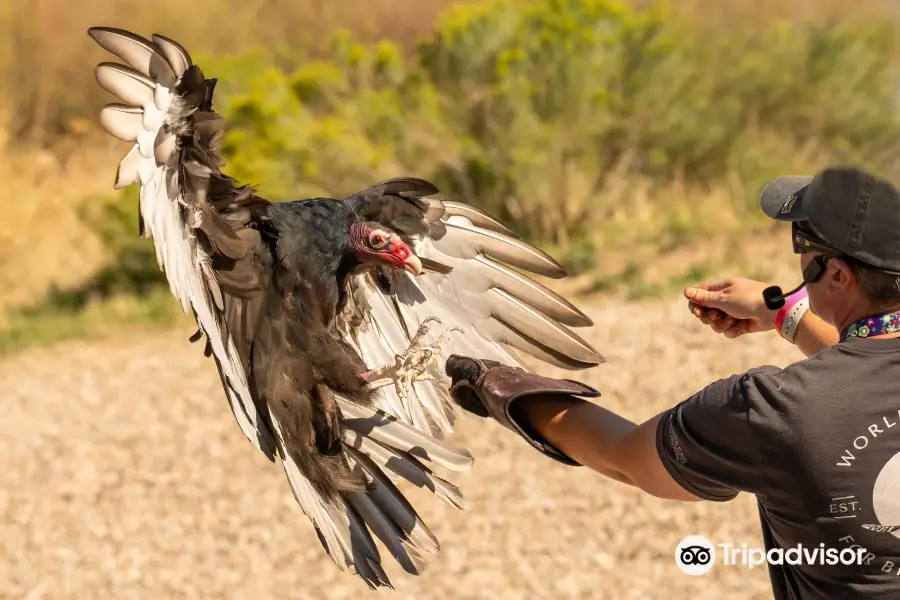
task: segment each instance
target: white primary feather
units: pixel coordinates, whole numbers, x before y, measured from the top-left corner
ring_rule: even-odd
[[[117,187],[123,187],[128,182],[140,181],[140,210],[148,234],[153,239],[159,267],[165,272],[172,293],[181,303],[183,311],[195,313],[200,328],[207,337],[229,387],[226,395],[239,426],[253,445],[271,458],[274,450],[272,437],[253,402],[245,373],[231,339],[222,329],[220,319],[213,313],[201,267],[209,258],[198,245],[182,218],[185,199],[175,161],[170,160],[177,150],[174,146],[162,157],[157,156],[158,141],[171,145],[170,137],[160,134],[164,124],[174,131],[183,125],[183,105],[174,99],[175,72],[154,44],[126,31],[94,27],[89,33],[100,45],[131,65],[132,69],[107,63],[96,71],[98,79],[105,88],[118,93],[123,101],[138,100],[142,105],[107,109],[102,112],[104,124],[113,135],[136,143],[122,162],[117,177]],[[141,96],[139,86],[153,84],[153,96]]]

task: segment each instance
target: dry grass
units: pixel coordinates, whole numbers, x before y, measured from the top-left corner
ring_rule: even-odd
[[[82,140],[73,137],[71,141],[78,151],[23,149],[16,151],[0,143],[0,177],[3,187],[0,195],[4,217],[0,227],[0,308],[37,300],[51,284],[74,285],[90,274],[105,258],[100,244],[80,220],[78,210],[81,203],[92,195],[106,195],[110,193],[117,163],[122,157],[122,146],[116,143],[106,144],[93,140],[82,146]]]
[[[0,597],[61,600],[65,598],[255,598],[342,599],[372,597],[357,579],[337,571],[324,555],[310,524],[296,507],[279,467],[268,463],[245,442],[228,411],[212,364],[186,340],[190,329],[173,332],[130,331],[117,337],[65,343],[50,349],[33,349],[0,362],[5,417],[0,423],[0,554]],[[410,497],[443,544],[424,576],[414,578],[389,565],[397,590],[380,593],[382,598],[503,599],[579,599],[706,598],[745,600],[771,597],[765,570],[718,566],[704,578],[682,575],[674,565],[674,547],[687,534],[702,534],[714,541],[761,544],[755,502],[745,494],[729,504],[683,504],[655,499],[581,469],[566,468],[543,458],[496,424],[463,418],[454,439],[469,446],[477,457],[474,470],[460,478],[470,509],[460,513],[416,490]],[[587,337],[606,354],[610,362],[580,376],[603,391],[601,403],[634,419],[645,419],[683,399],[714,379],[764,363],[784,365],[800,358],[796,350],[769,334],[729,341],[703,330],[690,316],[682,300],[675,298],[663,302],[587,306],[597,326]]]

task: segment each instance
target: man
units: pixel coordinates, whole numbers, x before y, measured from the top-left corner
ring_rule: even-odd
[[[760,205],[768,217],[791,222],[794,252],[798,253],[805,287],[788,296],[782,308],[768,309],[762,283],[736,278],[684,290],[693,314],[727,337],[776,330],[810,358],[781,369],[767,365],[714,382],[685,401],[639,425],[582,398],[599,395],[595,390],[575,382],[544,378],[492,362],[454,355],[447,362],[454,398],[471,412],[493,417],[547,455],[566,464],[578,464],[666,499],[728,501],[744,490],[757,496],[765,547],[787,549],[801,545],[808,550],[866,548],[862,565],[830,564],[817,558],[810,564],[768,566],[775,598],[900,598],[900,326],[900,294],[900,192],[888,183],[860,170],[835,167],[811,177],[782,177],[765,186]]]

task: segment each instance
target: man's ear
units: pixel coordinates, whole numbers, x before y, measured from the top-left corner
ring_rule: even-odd
[[[856,285],[856,277],[849,265],[843,258],[833,258],[829,263],[829,267],[826,273],[827,284],[829,291],[837,293],[843,294]]]

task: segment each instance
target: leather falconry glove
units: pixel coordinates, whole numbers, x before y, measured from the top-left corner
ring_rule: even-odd
[[[509,409],[514,401],[530,396],[547,395],[591,398],[599,396],[600,392],[584,384],[572,380],[543,377],[516,367],[511,367],[495,361],[456,355],[451,355],[446,362],[445,373],[452,378],[451,395],[462,408],[469,412],[482,417],[492,417],[499,423],[520,435],[533,447],[545,455],[567,465],[582,466],[551,444],[527,424],[517,422]]]

